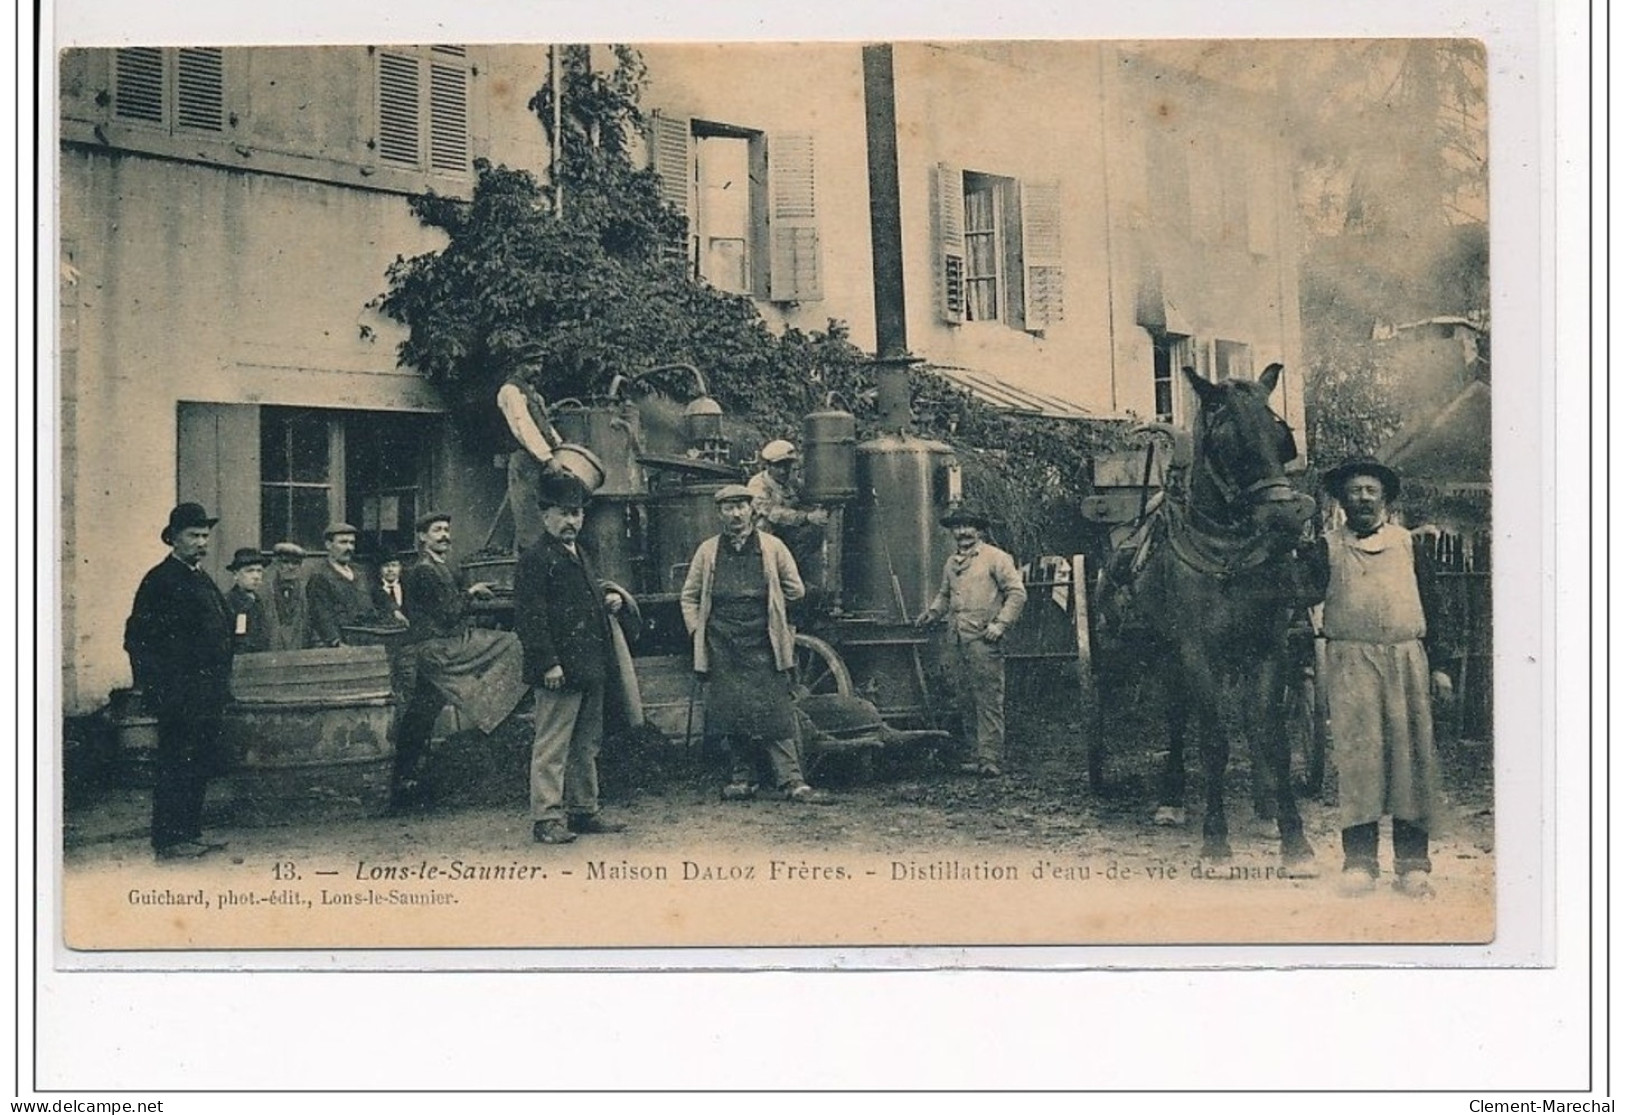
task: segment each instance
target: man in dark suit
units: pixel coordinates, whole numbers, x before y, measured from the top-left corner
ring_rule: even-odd
[[[223,710],[228,702],[234,637],[232,612],[212,578],[201,567],[215,522],[200,504],[187,502],[174,508],[160,537],[172,550],[140,583],[126,627],[125,648],[130,658],[135,679],[157,721],[158,742],[151,833],[153,847],[159,860],[195,858],[226,846],[202,840],[201,821],[207,778],[224,768],[219,741]]]
[[[515,578],[515,626],[524,651],[524,680],[535,687],[535,722],[530,777],[530,797],[534,840],[549,844],[570,843],[579,834],[622,832],[626,826],[600,817],[596,760],[603,734],[606,686],[613,680],[614,656],[610,624],[625,602],[617,591],[605,591],[578,544],[588,496],[583,483],[570,474],[545,475],[539,487],[543,538],[520,555]]]
[[[337,647],[345,642],[343,627],[374,624],[376,620],[370,583],[358,571],[353,563],[358,530],[347,522],[329,525],[324,534],[328,556],[326,561],[312,571],[306,584],[309,630],[309,647]]]

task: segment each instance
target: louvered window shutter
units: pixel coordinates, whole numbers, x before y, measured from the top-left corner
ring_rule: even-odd
[[[1058,180],[1021,184],[1021,224],[1024,282],[1025,325],[1029,331],[1040,331],[1064,320],[1064,278],[1061,236],[1062,211],[1060,185]]]
[[[692,220],[692,197],[694,170],[692,142],[692,121],[687,117],[669,115],[656,110],[649,117],[649,141],[651,164],[659,178],[661,199],[673,208],[686,222],[682,241],[669,250],[681,260],[692,261],[689,243]]]
[[[805,133],[774,135],[769,142],[768,157],[771,197],[770,226],[770,298],[774,301],[809,301],[823,298],[822,288],[813,136]]]
[[[964,320],[965,286],[965,253],[963,233],[963,217],[964,195],[962,169],[938,163],[932,170],[932,223],[934,246],[934,285],[939,316],[944,322],[959,323]]]
[[[163,52],[161,48],[119,48],[116,53],[114,104],[115,115],[121,118],[159,123],[164,122],[163,103],[164,77]]]
[[[177,51],[176,122],[179,127],[221,132],[224,126],[224,80],[223,51],[219,48],[182,48]]]
[[[431,169],[454,172],[468,171],[468,73],[464,61],[466,48],[459,46],[434,46],[430,62],[429,141],[429,161]]]
[[[420,159],[421,118],[420,113],[420,68],[418,59],[409,55],[380,52],[378,58],[378,155],[383,161],[417,167]]]

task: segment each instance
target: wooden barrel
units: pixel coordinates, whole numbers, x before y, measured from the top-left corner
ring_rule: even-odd
[[[359,646],[239,655],[233,665],[233,704],[227,708],[222,741],[233,761],[231,776],[237,821],[248,826],[338,820],[382,815],[389,807],[394,756],[392,721],[395,707],[388,654],[381,646]]]
[[[116,689],[110,694],[109,713],[115,729],[115,752],[113,770],[118,785],[130,787],[149,788],[154,784],[158,738],[156,718],[145,709],[140,692],[133,689]]]
[[[686,733],[696,745],[704,735],[704,709],[701,689],[695,682],[691,655],[636,657],[634,663],[642,700],[645,722],[675,742],[683,743]]]

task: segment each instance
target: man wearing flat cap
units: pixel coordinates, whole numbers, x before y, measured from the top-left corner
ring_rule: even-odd
[[[188,502],[174,507],[160,536],[171,552],[141,580],[126,627],[124,644],[131,661],[134,678],[156,720],[158,739],[151,831],[151,843],[159,860],[195,858],[225,846],[204,840],[201,825],[207,778],[224,770],[220,738],[222,713],[230,697],[229,686],[234,649],[232,613],[218,587],[201,565],[216,521],[200,504]]]
[[[267,577],[267,604],[265,612],[269,625],[269,650],[280,651],[304,649],[308,641],[308,611],[306,603],[303,571],[305,552],[298,544],[283,540],[273,546],[273,561]]]
[[[234,635],[237,653],[245,653],[270,650],[271,631],[262,591],[266,562],[258,548],[246,547],[237,550],[227,569],[233,576],[233,584],[226,594],[227,603],[233,615]]]
[[[308,612],[309,634],[308,644],[312,647],[336,647],[345,644],[344,628],[348,626],[369,625],[377,622],[370,585],[353,564],[358,533],[355,527],[347,523],[335,523],[328,526],[324,534],[328,559],[310,573],[305,589]]]
[[[544,475],[538,488],[542,538],[520,555],[515,577],[515,627],[523,648],[524,679],[535,688],[535,719],[530,771],[530,806],[533,840],[546,844],[571,843],[580,835],[621,832],[626,826],[600,816],[597,759],[604,733],[606,693],[617,676],[611,623],[627,602],[620,593],[599,580],[579,540],[589,494],[580,480],[570,474]]]
[[[1400,478],[1392,468],[1372,458],[1355,458],[1327,472],[1324,487],[1342,506],[1344,522],[1322,538],[1309,559],[1316,585],[1324,590],[1323,630],[1327,641],[1328,672],[1325,680],[1338,785],[1345,864],[1342,889],[1349,896],[1371,892],[1379,875],[1378,822],[1385,813],[1393,817],[1394,886],[1400,893],[1421,899],[1432,895],[1429,835],[1436,819],[1440,782],[1429,695],[1449,696],[1451,685],[1443,669],[1429,667],[1430,657],[1442,664],[1448,655],[1434,621],[1439,617],[1431,565],[1407,529],[1389,520],[1390,506],[1400,492]]]
[[[1005,672],[1001,643],[1006,632],[1018,620],[1027,599],[1025,586],[1011,556],[987,541],[989,522],[985,516],[959,508],[941,520],[955,540],[955,552],[947,559],[939,592],[915,623],[922,627],[947,619],[946,660],[959,700],[967,745],[974,724],[974,755],[960,767],[963,772],[998,777],[1003,763],[1005,725],[1004,708]]]
[[[825,805],[830,798],[807,784],[802,770],[789,675],[794,666],[794,632],[788,617],[788,605],[806,593],[794,558],[784,541],[758,528],[752,490],[738,484],[723,486],[714,497],[723,532],[701,543],[692,558],[680,597],[681,612],[692,638],[694,671],[706,680],[706,735],[726,741],[732,764],[732,780],[723,788],[723,800],[744,800],[754,796],[764,759],[774,788],[790,802]]]
[[[511,714],[525,694],[520,643],[514,633],[477,628],[468,621],[469,602],[493,597],[493,588],[486,582],[469,583],[463,571],[451,562],[452,522],[449,514],[431,511],[415,520],[418,560],[403,574],[401,607],[408,622],[396,663],[399,689],[407,696],[398,724],[394,791],[396,807],[411,805],[422,795],[418,780],[426,746],[439,712],[449,701],[480,731],[490,734]]]

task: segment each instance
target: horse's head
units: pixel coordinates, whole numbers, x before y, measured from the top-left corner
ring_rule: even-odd
[[[1271,410],[1269,400],[1283,370],[1280,364],[1270,364],[1256,382],[1235,379],[1214,383],[1197,375],[1192,367],[1182,369],[1200,402],[1191,493],[1193,506],[1214,521],[1292,539],[1316,510],[1313,498],[1292,490],[1284,466],[1298,455],[1295,439],[1288,424]]]

